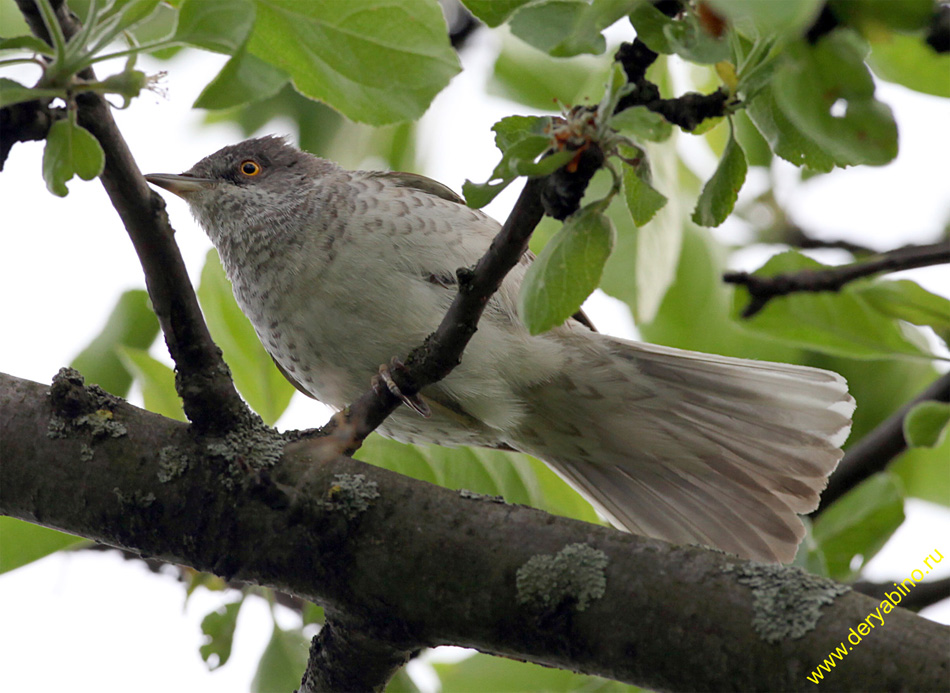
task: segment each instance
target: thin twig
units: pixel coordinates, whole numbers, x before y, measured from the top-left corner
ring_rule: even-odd
[[[169,351],[176,365],[176,385],[188,418],[201,430],[228,431],[247,419],[251,414],[234,388],[229,371],[206,326],[160,196],[150,190],[112,116],[109,104],[98,94],[88,92],[77,95],[78,122],[95,136],[105,152],[105,168],[100,178],[132,241],[142,266],[150,299],[163,330]],[[16,0],[33,32],[42,39],[48,40],[46,29],[32,1]],[[78,20],[65,4],[57,4],[57,17],[67,39],[76,34],[81,27]],[[95,75],[90,67],[79,73],[85,79],[94,81]]]
[[[770,276],[761,276],[743,272],[731,272],[723,275],[723,282],[745,286],[750,293],[751,301],[741,314],[745,318],[750,318],[763,309],[771,299],[797,292],[814,292],[837,291],[850,282],[885,272],[893,272],[946,263],[950,263],[950,242],[944,241],[935,244],[903,247],[880,255],[872,259],[823,270],[807,270],[796,273]]]
[[[880,583],[861,581],[854,584],[852,588],[856,591],[878,599],[885,599],[885,593],[897,591],[901,596],[900,607],[916,612],[950,598],[950,577],[916,584],[906,595],[896,589],[895,582],[900,585],[900,580]]]

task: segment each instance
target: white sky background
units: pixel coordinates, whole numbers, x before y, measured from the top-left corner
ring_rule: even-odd
[[[98,691],[245,691],[271,631],[267,608],[260,599],[245,604],[230,664],[209,675],[199,656],[201,618],[222,600],[199,589],[185,609],[183,589],[172,578],[150,574],[141,563],[123,561],[113,554],[57,554],[0,578],[0,690],[41,692],[92,686]],[[3,222],[0,243],[0,365],[4,372],[45,383],[100,330],[121,291],[144,286],[141,270],[126,233],[99,182],[71,181],[68,198],[57,198],[47,192],[41,176],[41,143],[16,144],[0,178],[0,200]],[[888,167],[847,170],[798,185],[790,167],[778,165],[780,198],[800,224],[828,238],[844,238],[883,249],[910,243],[931,242],[950,213],[947,161],[950,150],[950,104],[884,84],[879,95],[895,109],[901,132],[901,156]],[[185,59],[159,65],[143,58],[139,66],[149,72],[167,68],[168,99],[149,94],[114,115],[143,172],[180,172],[207,154],[242,138],[235,126],[198,127],[203,115],[189,106],[224,61],[223,57],[191,52]],[[486,180],[497,159],[490,127],[501,116],[528,110],[484,95],[482,87],[492,54],[491,39],[482,33],[465,55],[467,70],[436,100],[421,130],[431,137],[422,152],[421,171],[460,191],[463,179]],[[905,578],[935,547],[950,557],[950,512],[922,502],[908,502],[909,519],[867,570],[869,579]],[[167,194],[168,208],[190,274],[196,281],[210,243],[193,222],[183,202]],[[610,299],[602,298],[584,307],[603,331],[630,335],[631,323]],[[326,420],[325,409],[298,396],[280,427],[312,427]],[[935,292],[950,296],[950,278],[945,266],[908,273]],[[712,156],[693,146],[690,157],[706,178],[716,165]],[[511,190],[488,209],[495,217],[503,220],[518,190]],[[764,259],[745,254],[740,261],[751,270]],[[268,130],[282,135],[294,131],[287,123],[271,125]],[[950,605],[930,613],[950,624]],[[161,339],[151,353],[169,362]],[[948,561],[937,575],[950,574]],[[751,178],[745,194],[756,185]]]

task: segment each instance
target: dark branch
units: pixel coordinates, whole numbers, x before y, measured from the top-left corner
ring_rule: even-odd
[[[0,512],[204,571],[289,592],[320,604],[402,653],[447,643],[665,690],[815,690],[806,676],[879,602],[784,566],[765,566],[699,547],[676,546],[518,506],[482,502],[342,456],[316,464],[310,441],[289,445],[269,473],[275,489],[284,494],[284,505],[249,485],[226,484],[228,461],[190,435],[189,427],[118,401],[112,407],[113,436],[68,418],[50,435],[53,405],[46,386],[0,375]],[[887,625],[855,648],[835,672],[840,687],[852,690],[938,690],[944,685],[948,662],[947,628],[899,608],[889,612]],[[159,474],[170,455],[188,462],[175,478],[163,482]],[[793,599],[803,589],[827,602],[822,606]],[[568,558],[567,549],[578,545],[593,562]],[[556,555],[573,576],[558,579]],[[797,635],[765,639],[795,626]],[[777,597],[794,601],[769,611]]]
[[[77,96],[78,122],[95,136],[105,152],[105,168],[101,176],[101,181],[126,228],[142,265],[150,299],[162,327],[168,349],[176,365],[176,383],[186,414],[199,431],[228,431],[252,416],[234,388],[230,373],[208,331],[178,248],[160,196],[152,192],[145,181],[112,117],[109,104],[99,95],[87,92]],[[32,0],[16,0],[35,35],[45,40],[50,39]],[[57,7],[57,15],[67,39],[79,31],[81,25],[64,3],[54,3]],[[95,79],[92,69],[81,72],[83,79]]]
[[[829,505],[872,475],[885,469],[891,461],[907,449],[907,445],[903,431],[903,422],[908,412],[919,403],[932,400],[944,402],[950,401],[950,372],[942,376],[916,398],[897,411],[849,449],[830,478],[828,485],[822,494],[820,504],[812,515],[817,515],[824,511]]]
[[[459,292],[437,329],[422,346],[415,349],[406,361],[406,371],[400,369],[392,373],[402,393],[409,397],[414,396],[424,387],[445,377],[458,365],[463,351],[476,330],[478,321],[490,298],[499,287],[510,269],[516,265],[527,248],[528,239],[545,212],[540,198],[546,179],[528,179],[523,190],[502,229],[493,241],[489,249],[473,270],[463,269],[458,272]],[[349,422],[353,427],[357,441],[361,441],[394,411],[402,401],[383,388],[369,390],[349,407]]]
[[[950,240],[929,245],[904,247],[865,261],[853,263],[823,270],[807,270],[792,274],[782,274],[771,276],[761,276],[743,272],[731,272],[723,275],[724,282],[745,286],[752,299],[741,315],[749,319],[763,309],[771,299],[797,292],[813,292],[838,291],[849,282],[886,272],[893,272],[946,263],[950,263]]]
[[[922,609],[933,605],[950,598],[950,577],[926,582],[917,583],[907,594],[903,595],[900,606],[911,611],[918,612]],[[880,600],[886,599],[886,593],[895,591],[894,583],[900,583],[899,579],[890,582],[876,583],[861,581],[852,585],[853,590]]]

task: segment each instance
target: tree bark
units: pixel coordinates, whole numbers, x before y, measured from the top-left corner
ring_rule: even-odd
[[[320,460],[320,439],[288,443],[275,463],[272,439],[250,430],[241,441],[194,437],[194,429],[59,378],[53,387],[0,375],[0,513],[221,575],[288,591],[347,615],[349,626],[362,624],[396,653],[447,643],[665,690],[815,690],[807,676],[880,606],[881,602],[789,567],[752,563],[720,552],[652,540],[518,506],[483,501],[343,457]],[[896,607],[864,638],[823,679],[834,690],[944,690],[950,665],[946,644],[950,629]]]

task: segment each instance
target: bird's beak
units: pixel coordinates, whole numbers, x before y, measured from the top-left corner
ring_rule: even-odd
[[[208,189],[216,183],[215,179],[197,177],[187,174],[149,174],[145,175],[145,179],[150,183],[165,189],[187,200],[190,195]]]

